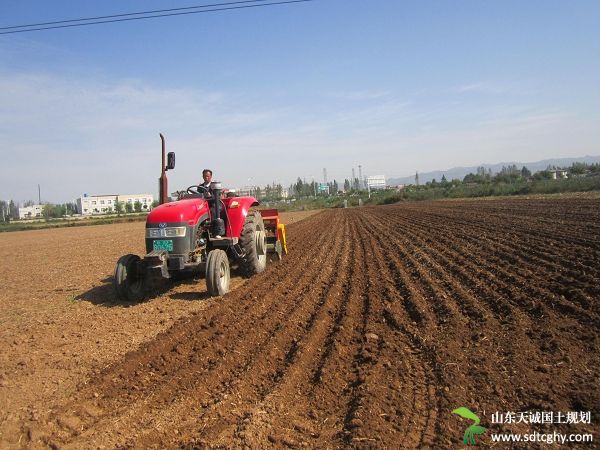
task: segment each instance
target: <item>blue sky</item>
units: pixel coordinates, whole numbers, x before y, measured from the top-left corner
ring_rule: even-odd
[[[169,176],[171,191],[199,182],[201,169],[208,166],[228,186],[280,182],[287,186],[298,177],[321,179],[324,166],[330,179],[344,180],[360,163],[366,175],[406,176],[418,172],[478,164],[600,154],[600,1],[465,1],[317,0],[307,3],[0,36],[0,156],[4,170],[0,186],[0,199],[37,199],[37,183],[42,185],[42,201],[63,202],[85,194],[156,192],[160,165],[160,131],[166,135],[168,149],[177,152],[177,167]],[[205,4],[201,1],[45,1],[1,0],[0,27],[56,20]]]

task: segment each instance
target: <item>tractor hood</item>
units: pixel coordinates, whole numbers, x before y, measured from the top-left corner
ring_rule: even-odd
[[[197,223],[201,216],[208,214],[209,208],[207,201],[199,198],[191,198],[163,204],[155,208],[148,214],[146,224],[172,223],[186,223],[192,225]]]

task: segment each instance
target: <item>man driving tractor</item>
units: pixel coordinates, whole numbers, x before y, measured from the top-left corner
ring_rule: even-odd
[[[203,183],[200,183],[200,186],[203,186],[209,190],[212,179],[212,170],[208,169],[205,169],[202,171]]]

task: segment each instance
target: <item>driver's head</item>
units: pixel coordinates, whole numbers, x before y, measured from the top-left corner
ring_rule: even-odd
[[[204,169],[202,172],[202,176],[205,183],[210,183],[212,179],[212,170],[208,169]]]

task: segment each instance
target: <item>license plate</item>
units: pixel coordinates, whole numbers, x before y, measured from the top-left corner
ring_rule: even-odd
[[[163,251],[161,250],[169,251],[173,251],[173,240],[154,240],[153,243],[153,250],[158,251]]]

